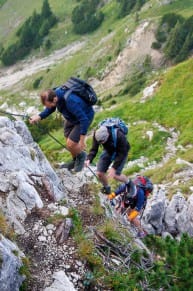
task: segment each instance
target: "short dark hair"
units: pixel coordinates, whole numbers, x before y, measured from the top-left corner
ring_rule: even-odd
[[[40,95],[41,101],[44,106],[45,104],[45,102],[53,102],[54,98],[55,96],[56,98],[56,94],[54,90],[50,89],[43,91]]]

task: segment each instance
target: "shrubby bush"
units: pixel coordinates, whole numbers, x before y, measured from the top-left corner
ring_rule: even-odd
[[[161,43],[159,42],[153,42],[151,47],[154,49],[160,49],[161,47]]]
[[[43,76],[42,76],[38,77],[38,78],[34,80],[33,85],[34,90],[35,89],[39,88],[40,84],[43,79]]]
[[[192,256],[193,239],[184,234],[181,239],[180,242],[175,240],[168,237],[164,241],[162,238],[154,236],[147,236],[144,241],[147,245],[154,255],[154,262],[153,266],[149,269],[143,269],[137,268],[137,261],[140,260],[140,253],[134,252],[135,257],[131,257],[136,264],[136,267],[132,265],[129,271],[124,270],[120,271],[113,271],[105,278],[106,284],[115,290],[174,290],[178,291],[183,290],[192,290],[193,279],[192,274],[193,254]]]
[[[141,91],[145,84],[147,78],[145,73],[146,73],[145,71],[141,71],[133,74],[132,76],[128,81],[126,85],[120,93],[122,95],[130,94],[128,95],[133,96],[134,96]]]

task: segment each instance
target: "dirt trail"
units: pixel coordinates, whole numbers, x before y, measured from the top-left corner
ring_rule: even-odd
[[[17,64],[8,68],[4,68],[0,70],[0,90],[2,90],[12,86],[24,78],[49,67],[65,59],[67,59],[72,55],[82,48],[85,44],[85,42],[76,42],[74,43],[69,45],[61,49],[54,52],[50,55],[46,57],[37,59],[30,61]]]

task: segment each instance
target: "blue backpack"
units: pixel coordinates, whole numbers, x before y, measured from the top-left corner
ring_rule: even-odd
[[[125,135],[127,135],[129,130],[128,126],[126,125],[124,121],[119,118],[107,118],[105,119],[99,123],[99,127],[104,126],[110,129],[112,134],[114,146],[116,149],[117,139],[117,130],[119,129]]]

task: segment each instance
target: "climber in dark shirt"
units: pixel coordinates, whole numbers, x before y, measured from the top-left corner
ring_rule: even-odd
[[[85,165],[88,166],[93,160],[97,154],[100,144],[102,144],[104,150],[100,157],[99,161],[97,165],[97,174],[104,187],[103,186],[102,191],[105,195],[111,193],[111,189],[108,182],[108,178],[113,178],[119,181],[123,182],[127,182],[127,177],[121,173],[126,162],[127,161],[128,153],[130,146],[125,135],[124,135],[120,129],[117,129],[116,138],[116,146],[113,139],[113,135],[111,130],[105,126],[101,126],[98,130],[96,130],[93,136],[93,143],[89,153],[86,160]],[[111,168],[109,170],[107,176],[106,173],[111,163],[113,163]]]

